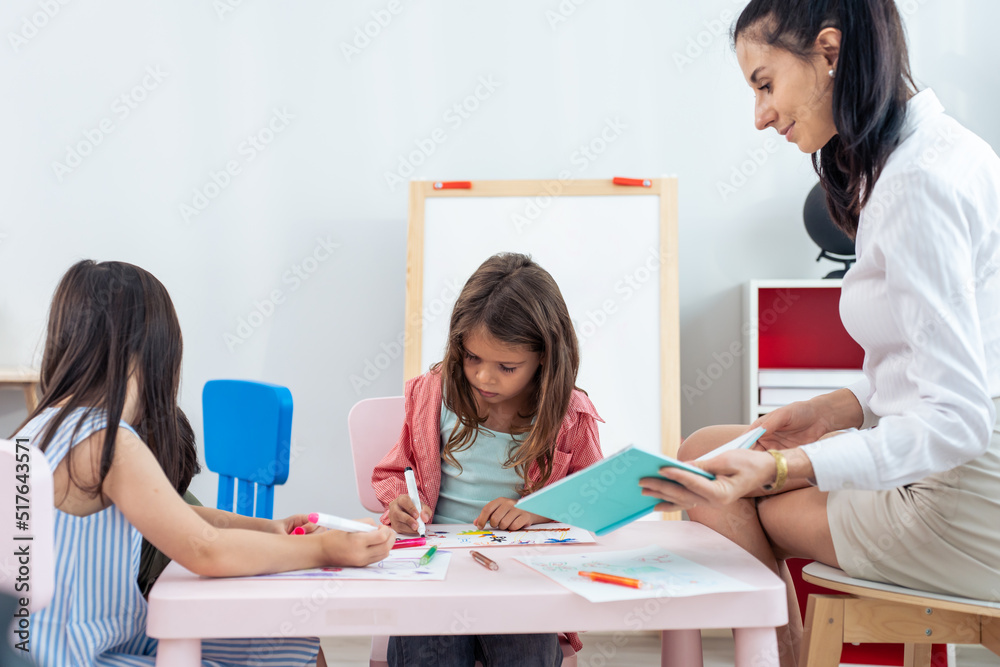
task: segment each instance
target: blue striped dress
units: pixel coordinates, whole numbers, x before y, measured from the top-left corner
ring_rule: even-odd
[[[32,660],[43,667],[154,666],[157,641],[145,635],[147,603],[140,593],[137,582],[142,537],[116,506],[112,506],[83,518],[55,510],[55,594],[48,607],[32,615]],[[203,667],[220,667],[258,665],[272,667],[314,665],[319,644],[317,639],[263,639],[203,640]],[[99,410],[87,415],[82,407],[66,419],[44,453],[54,471],[72,447],[106,426],[106,418]],[[58,411],[51,407],[28,423],[15,437],[28,437],[33,444],[39,444],[45,425]],[[74,429],[81,419],[86,419],[75,439],[71,442]],[[121,421],[120,426],[136,433],[129,425]]]

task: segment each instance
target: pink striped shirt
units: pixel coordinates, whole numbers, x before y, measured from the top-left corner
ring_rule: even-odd
[[[399,439],[394,447],[373,470],[372,482],[376,495],[386,508],[392,500],[407,492],[404,476],[406,466],[413,468],[422,505],[428,508],[433,516],[441,485],[441,464],[440,416],[443,392],[440,373],[429,372],[407,381],[404,393],[405,420]],[[588,397],[582,391],[574,390],[557,436],[551,475],[546,484],[551,484],[602,459],[597,423],[602,420]],[[529,479],[533,481],[540,479],[541,473],[539,465],[533,462],[528,469]],[[583,645],[574,632],[566,635],[576,651]],[[389,525],[388,510],[382,514],[382,522]]]
[[[403,473],[407,466],[413,468],[422,504],[430,510],[433,517],[441,485],[441,465],[440,416],[442,401],[442,385],[439,373],[429,372],[407,381],[404,393],[405,420],[399,439],[393,448],[373,470],[372,482],[376,495],[386,508],[394,498],[407,492]],[[596,421],[603,421],[587,396],[579,390],[574,390],[557,436],[551,475],[547,484],[557,481],[602,459]],[[541,471],[537,462],[529,466],[529,479],[533,481],[540,479]],[[389,524],[387,510],[382,517],[382,523]]]

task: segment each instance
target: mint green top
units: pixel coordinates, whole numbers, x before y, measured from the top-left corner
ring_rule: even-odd
[[[505,468],[504,463],[507,459],[509,448],[518,444],[510,434],[494,432],[480,427],[475,441],[467,448],[455,454],[455,458],[462,466],[461,471],[443,459],[440,492],[433,519],[433,523],[472,523],[479,515],[485,505],[496,498],[504,497],[516,500],[520,498],[517,490],[524,483],[514,467]],[[458,421],[457,416],[442,404],[440,427],[441,451]]]

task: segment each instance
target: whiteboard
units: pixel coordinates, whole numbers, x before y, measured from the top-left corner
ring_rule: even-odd
[[[470,191],[433,190],[433,183],[412,183],[407,298],[407,378],[415,376],[443,358],[452,308],[465,281],[491,254],[507,251],[528,254],[554,277],[564,297],[579,340],[581,361],[576,385],[587,392],[605,423],[600,425],[602,449],[606,455],[632,445],[651,451],[675,453],[679,438],[679,377],[676,274],[676,200],[672,186],[663,197],[663,181],[675,187],[675,179],[656,179],[656,189],[615,186],[606,181],[562,182],[562,194],[550,196],[543,181],[475,182]]]

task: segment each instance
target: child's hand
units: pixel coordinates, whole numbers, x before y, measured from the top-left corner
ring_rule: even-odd
[[[415,506],[408,494],[402,494],[389,503],[389,518],[392,529],[399,533],[410,534],[417,534],[419,529],[417,520],[418,514]],[[424,506],[419,517],[427,524],[430,520],[430,510]]]
[[[396,533],[388,527],[382,526],[376,531],[371,532],[347,533],[336,530],[326,530],[318,536],[322,541],[324,559],[330,566],[355,567],[362,567],[383,560],[388,556],[396,538]]]
[[[316,524],[310,523],[307,514],[296,514],[283,519],[275,519],[270,522],[272,531],[273,532],[284,535],[291,534],[295,528],[302,527],[306,534],[312,533],[319,528]]]
[[[535,523],[542,523],[550,521],[548,518],[537,515],[515,507],[516,501],[509,498],[497,498],[486,505],[474,522],[477,528],[483,529],[488,523],[494,527],[503,530],[519,530]]]

